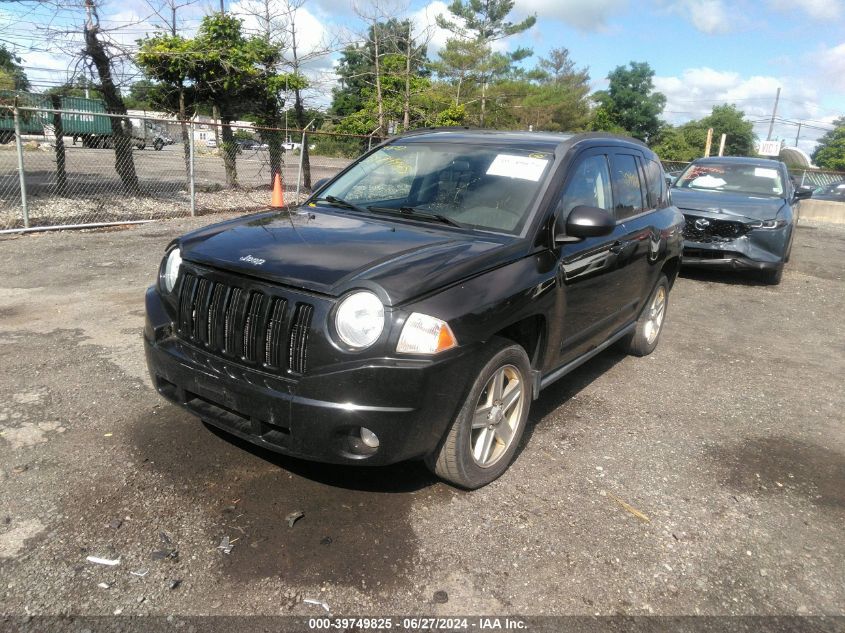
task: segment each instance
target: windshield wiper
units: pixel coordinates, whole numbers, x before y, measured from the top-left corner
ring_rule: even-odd
[[[362,213],[366,213],[366,210],[359,206],[340,198],[334,196],[328,195],[329,196],[314,198],[313,201],[326,201],[332,205],[357,211]]]
[[[445,215],[425,212],[420,212],[417,208],[410,206],[404,206],[396,208],[388,207],[368,206],[367,209],[374,212],[389,213],[404,215],[410,215],[417,219],[425,221],[436,221],[451,226],[459,228],[463,228],[462,224]]]

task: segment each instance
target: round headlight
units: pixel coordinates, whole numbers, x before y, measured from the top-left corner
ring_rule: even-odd
[[[352,348],[363,349],[373,344],[380,336],[384,327],[384,307],[376,295],[367,291],[361,291],[352,294],[343,299],[336,310],[335,325],[337,333],[342,342]]]
[[[168,255],[164,268],[163,279],[164,288],[168,292],[172,292],[176,284],[177,279],[182,260],[180,251],[178,248],[174,248]]]

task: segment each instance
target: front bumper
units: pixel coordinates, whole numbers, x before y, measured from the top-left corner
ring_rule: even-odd
[[[250,442],[276,452],[327,463],[381,465],[425,456],[435,450],[464,400],[476,370],[472,350],[461,350],[436,360],[373,358],[318,371],[294,378],[251,369],[209,353],[176,337],[157,291],[152,288],[146,293],[147,319],[144,336],[146,359],[153,385],[161,395],[213,425]],[[373,431],[379,439],[379,447],[374,450],[360,440],[360,427]]]
[[[782,229],[766,231],[753,230],[737,239],[724,239],[712,242],[685,240],[682,258],[682,265],[716,269],[762,271],[774,271],[782,269],[787,258],[791,241],[791,225]]]

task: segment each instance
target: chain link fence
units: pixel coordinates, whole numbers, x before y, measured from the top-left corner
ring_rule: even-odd
[[[352,160],[385,139],[374,136],[360,136],[233,124],[228,126],[195,120],[183,122],[172,119],[108,114],[101,110],[91,111],[88,100],[80,99],[78,108],[67,109],[74,101],[53,102],[53,109],[42,105],[0,105],[0,231],[118,224],[225,211],[257,211],[269,206],[275,174],[279,175],[286,205],[296,204],[309,195],[314,183],[342,171]],[[845,173],[795,168],[790,172],[798,184],[818,187],[845,179]],[[675,176],[689,164],[685,162],[663,161],[665,171]]]
[[[222,125],[198,121],[181,122],[171,119],[25,106],[0,106],[0,231],[104,225],[227,211],[255,211],[269,206],[275,173],[279,175],[287,206],[305,198],[316,181],[335,175],[365,150],[381,142],[383,138],[333,134],[241,125]]]

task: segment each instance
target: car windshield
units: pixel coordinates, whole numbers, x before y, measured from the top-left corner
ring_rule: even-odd
[[[553,160],[553,153],[547,149],[530,149],[484,144],[428,142],[417,141],[387,145],[362,160],[320,192],[319,199],[331,198],[369,212],[405,214],[408,218],[429,219],[436,218],[446,224],[516,234],[525,224],[530,207]]]
[[[698,164],[692,163],[674,184],[674,188],[731,192],[765,196],[783,196],[784,188],[779,170],[773,167],[742,163],[712,163]]]

